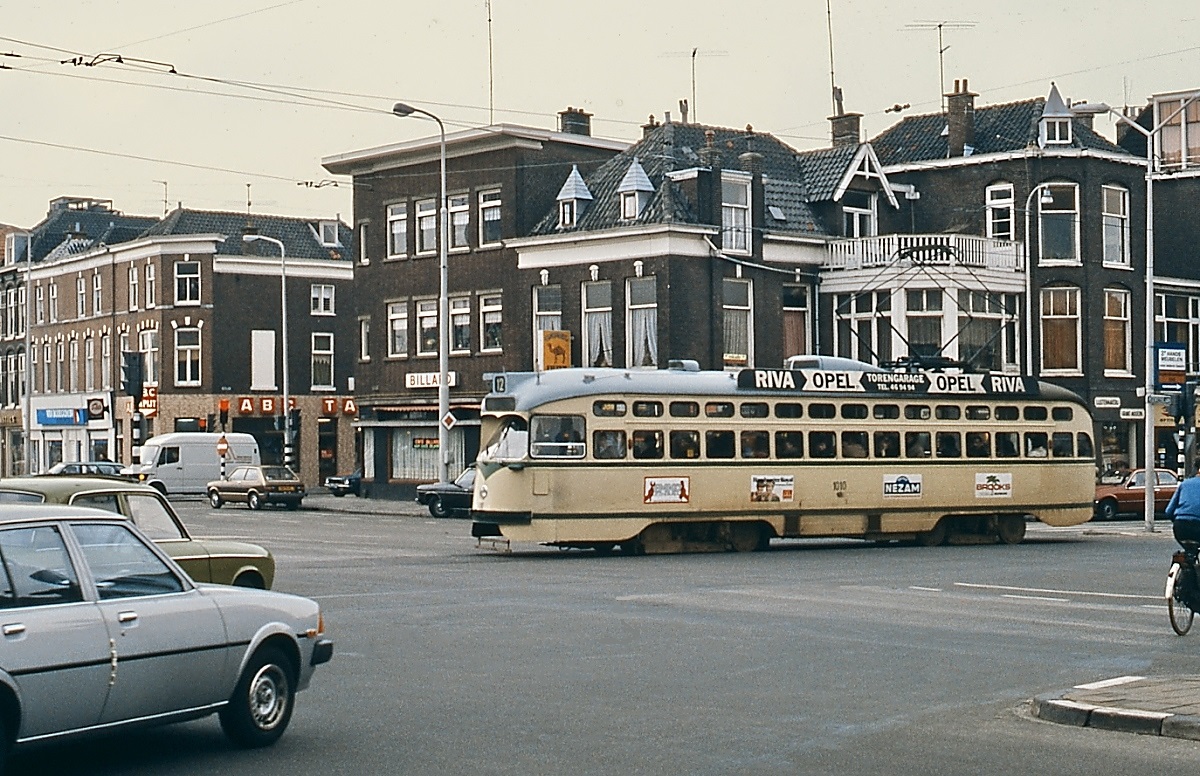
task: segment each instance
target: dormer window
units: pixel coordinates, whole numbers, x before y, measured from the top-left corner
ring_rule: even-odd
[[[559,228],[571,228],[577,226],[579,218],[593,198],[591,193],[575,165],[573,165],[571,172],[556,198],[559,204]]]
[[[629,220],[635,219],[639,216],[638,192],[625,192],[621,194],[621,215],[622,219]]]
[[[633,220],[639,217],[649,201],[651,196],[654,192],[654,188],[641,164],[635,156],[626,174],[617,189],[621,199],[621,219],[626,220]]]
[[[1045,144],[1049,145],[1054,144],[1068,144],[1072,142],[1071,129],[1071,120],[1066,118],[1046,118],[1043,123],[1043,128],[1045,135]]]
[[[559,224],[560,228],[567,228],[576,226],[577,210],[577,200],[567,200],[559,203]]]
[[[751,224],[750,213],[750,179],[725,172],[722,176],[722,247],[729,251],[747,253],[751,251],[750,228]]]
[[[6,235],[4,261],[5,265],[10,265],[28,260],[28,256],[31,238],[30,234],[25,232],[13,232]]]
[[[340,246],[338,223],[337,221],[320,221],[318,227],[318,232],[321,244],[325,247],[336,247]]]

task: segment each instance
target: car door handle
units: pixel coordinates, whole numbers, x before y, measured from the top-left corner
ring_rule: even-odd
[[[26,626],[22,623],[10,623],[8,624],[4,624],[1,629],[4,636],[12,636],[21,634],[26,631]]]
[[[138,617],[137,613],[132,611],[127,611],[123,612],[119,612],[117,616],[118,622],[123,623],[130,623],[136,621]]]

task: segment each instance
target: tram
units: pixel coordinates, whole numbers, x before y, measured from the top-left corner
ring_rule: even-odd
[[[1020,543],[1030,517],[1055,526],[1080,524],[1092,516],[1095,468],[1092,418],[1081,397],[1063,388],[1023,376],[962,371],[890,370],[847,359],[811,356],[789,368],[702,372],[695,362],[674,362],[665,370],[567,368],[540,372],[491,374],[492,389],[482,401],[482,440],[472,511],[472,536],[493,541],[532,542],[561,547],[642,553],[764,549],[772,538],[846,537],[873,540],[908,540],[932,546],[946,541]]]

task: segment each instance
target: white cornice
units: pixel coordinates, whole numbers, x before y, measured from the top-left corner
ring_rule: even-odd
[[[67,273],[89,271],[115,264],[160,256],[164,254],[202,254],[215,252],[215,244],[224,238],[219,234],[153,236],[113,245],[98,246],[80,254],[35,262],[31,272],[34,278],[53,277]]]
[[[309,259],[288,257],[286,261],[286,270],[288,277],[294,277],[312,279],[327,279],[333,281],[353,281],[354,262],[348,260],[337,262],[321,259]],[[213,260],[213,274],[226,274],[279,277],[280,273],[280,261],[278,257],[261,257],[237,255],[216,255]]]
[[[1048,159],[1061,158],[1092,158],[1143,167],[1147,165],[1144,158],[1115,152],[1086,149],[1043,150],[1034,148],[1030,153],[1024,150],[999,153],[977,154],[967,157],[955,157],[883,166],[883,170],[889,174],[920,171],[931,169],[961,167],[1008,161],[1023,161],[1031,157],[1039,157]]]
[[[717,227],[674,224],[649,225],[526,238],[506,242],[506,246],[515,249],[518,255],[518,269],[528,269],[670,256],[681,257],[706,257],[711,255],[709,240],[719,232]]]

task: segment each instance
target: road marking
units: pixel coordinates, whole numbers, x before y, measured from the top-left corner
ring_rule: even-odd
[[[1042,593],[1046,594],[1091,596],[1106,598],[1141,600],[1161,600],[1161,596],[1153,595],[1147,595],[1108,593],[1095,591],[1049,589],[959,582],[955,582],[954,586],[977,589],[1007,591],[1030,594]]]
[[[916,586],[910,586],[909,589],[914,590],[930,592],[942,592],[941,588],[930,587]]]
[[[1070,600],[1066,598],[1062,598],[1042,596],[1034,596],[1010,594],[1003,594],[1001,597],[1009,599],[1045,601],[1058,602],[1066,602]]]
[[[1116,686],[1141,680],[1145,678],[1141,676],[1123,676],[1110,679],[1084,684],[1076,685],[1074,689],[1090,690]]]

